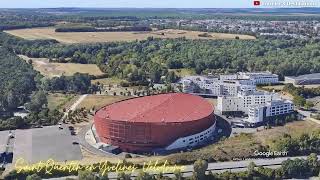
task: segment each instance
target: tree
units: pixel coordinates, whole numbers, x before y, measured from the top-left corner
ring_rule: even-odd
[[[80,171],[79,170],[78,175],[79,180],[98,180],[97,176],[92,172],[90,171]]]
[[[310,101],[306,101],[305,105],[303,106],[308,110],[310,110],[313,106],[314,108],[314,103]]]
[[[320,164],[318,160],[317,154],[313,153],[311,153],[307,158],[308,164],[312,173],[312,174],[316,174],[316,173],[320,172],[319,170]]]
[[[154,179],[153,175],[151,175],[143,171],[140,171],[137,177],[136,176],[136,180],[153,180]]]
[[[97,55],[96,60],[96,64],[98,64],[99,65],[104,63],[106,59],[106,50],[105,49],[101,49]]]
[[[207,161],[199,159],[200,160],[195,161],[194,166],[193,164],[194,168],[193,177],[196,179],[204,179],[206,175],[205,174],[206,171],[208,167],[208,165]]]
[[[303,96],[296,95],[298,96],[294,96],[293,101],[295,105],[299,107],[303,107],[304,106],[306,102],[305,98],[301,97]]]
[[[177,81],[178,79],[178,78],[174,72],[172,71],[168,72],[168,74],[166,76],[166,82],[171,83],[173,83]]]
[[[26,180],[41,180],[42,178],[36,174],[33,174],[28,176],[27,175]]]
[[[182,180],[183,178],[183,176],[180,170],[176,170],[174,173],[175,176],[175,180]]]
[[[255,170],[256,164],[254,162],[250,162],[247,168],[248,170],[249,175],[253,176],[255,174]]]
[[[99,176],[99,180],[109,180],[108,175],[108,173],[104,173],[103,176],[101,173]]]
[[[36,91],[38,92],[34,92],[31,96],[31,100],[30,102],[26,104],[26,109],[32,112],[37,112],[41,111],[42,108],[46,106],[47,106],[48,102],[47,100],[47,96],[45,92],[43,91]]]
[[[131,179],[131,175],[129,174],[123,173],[125,172],[120,172],[119,174],[118,172],[118,176],[117,179],[120,180],[130,180]]]
[[[282,163],[282,167],[284,174],[287,178],[304,178],[310,176],[310,170],[308,164],[306,160],[300,159],[296,158],[298,159],[290,160],[290,159],[285,161]]]

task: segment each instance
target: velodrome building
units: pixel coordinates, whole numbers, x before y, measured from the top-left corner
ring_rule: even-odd
[[[214,107],[205,99],[195,95],[180,93],[171,93],[141,97],[118,102],[104,107],[96,112],[94,119],[94,125],[100,142],[110,145],[119,147],[122,151],[138,153],[164,151],[169,151],[190,148],[206,143],[213,137],[216,126],[216,122],[214,114]]]

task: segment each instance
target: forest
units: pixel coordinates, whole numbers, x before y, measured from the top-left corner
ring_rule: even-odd
[[[5,33],[0,33],[0,44],[12,49],[15,53],[37,58],[41,57],[50,59],[54,61],[68,62],[64,59],[70,58],[69,62],[86,64],[86,63],[97,64],[101,70],[111,76],[115,76],[132,81],[143,81],[150,78],[153,82],[160,82],[161,78],[168,75],[169,69],[179,69],[183,68],[194,69],[197,74],[212,73],[230,73],[238,71],[270,71],[279,75],[281,80],[285,76],[294,76],[304,74],[320,72],[320,44],[318,40],[287,39],[266,39],[260,38],[256,40],[217,40],[213,41],[207,40],[188,40],[184,38],[176,39],[155,39],[150,37],[146,40],[141,41],[86,44],[71,44],[67,45],[58,43],[54,40],[26,40],[14,37]]]
[[[42,125],[56,125],[62,116],[60,111],[48,109],[47,92],[60,92],[87,93],[97,91],[97,87],[95,85],[91,85],[91,77],[87,74],[83,74],[77,73],[73,76],[64,76],[51,79],[46,79],[39,73],[33,69],[32,65],[21,59],[8,49],[0,46],[0,126],[0,130],[14,129],[19,128],[25,128]],[[29,114],[28,116],[23,118],[19,117],[13,117],[13,112],[15,112],[19,106],[24,106]]]
[[[32,65],[28,64],[24,61],[21,60],[16,56],[4,48],[0,48],[0,65],[1,63],[0,70],[0,114],[14,109],[21,105],[27,100],[29,95],[32,91],[36,90],[36,81],[39,80],[39,74],[33,70]]]

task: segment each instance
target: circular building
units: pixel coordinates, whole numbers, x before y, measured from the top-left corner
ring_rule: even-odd
[[[208,101],[201,97],[188,94],[178,93],[165,94],[135,98],[115,103],[107,106],[97,111],[94,117],[94,122],[97,135],[100,141],[104,143],[119,146],[121,150],[128,152],[148,152],[160,150],[171,150],[188,148],[202,144],[209,140],[212,136],[216,126],[214,115],[214,110],[212,105]]]

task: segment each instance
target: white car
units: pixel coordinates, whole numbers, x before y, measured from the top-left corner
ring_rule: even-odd
[[[10,138],[14,138],[14,135],[11,133],[9,133],[8,137]]]

